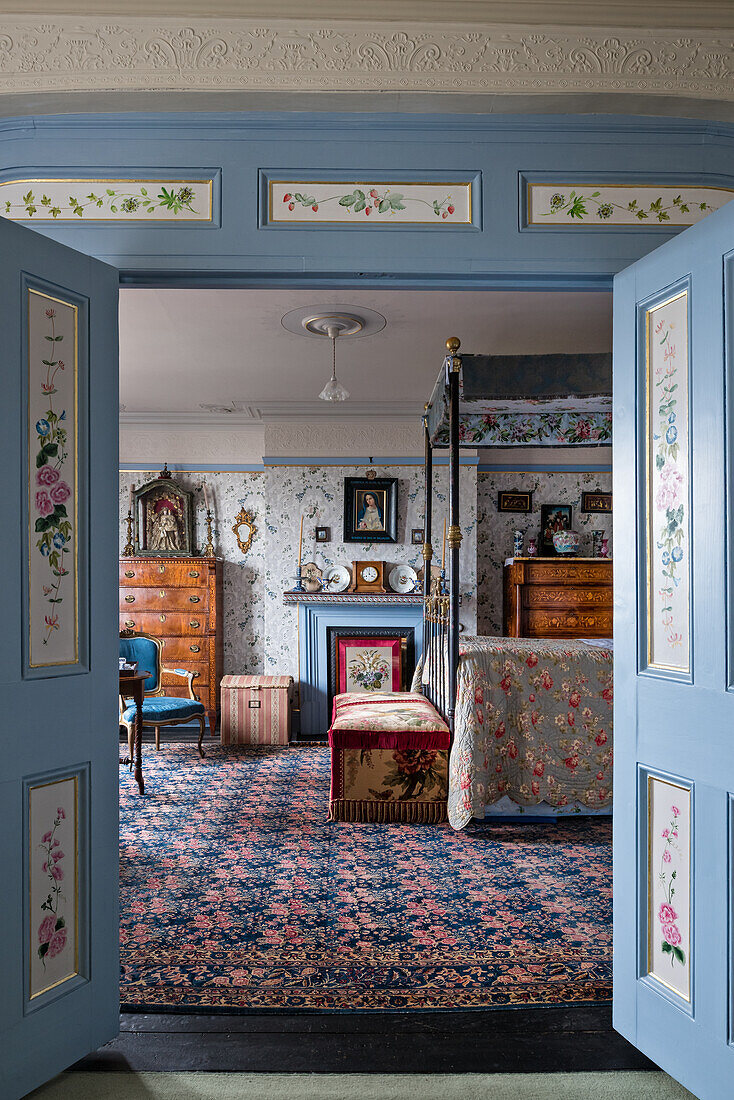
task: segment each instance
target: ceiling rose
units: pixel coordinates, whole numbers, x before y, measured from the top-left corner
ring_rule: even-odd
[[[364,307],[337,303],[329,303],[297,308],[286,313],[281,320],[282,327],[293,333],[313,337],[329,337],[329,328],[338,329],[338,336],[362,337],[375,334],[385,328],[386,320],[380,313]]]

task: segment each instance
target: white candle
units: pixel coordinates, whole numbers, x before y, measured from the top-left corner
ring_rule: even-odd
[[[442,570],[445,569],[445,562],[446,540],[446,519],[444,516],[443,525],[443,531],[442,554]]]
[[[209,502],[206,482],[204,482],[203,485],[205,504],[207,512],[209,511]]]
[[[134,485],[131,485],[129,492],[129,503],[128,514],[131,515],[133,514],[133,501]]]
[[[300,520],[299,541],[298,562],[298,566],[301,567],[302,553],[302,545],[303,523],[303,514]]]

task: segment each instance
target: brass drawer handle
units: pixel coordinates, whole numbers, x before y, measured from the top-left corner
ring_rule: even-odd
[[[161,614],[159,617],[159,621],[161,622],[165,622],[166,620],[166,616],[165,614]]]
[[[132,595],[126,595],[125,598],[125,602],[130,603],[135,602],[135,597]]]
[[[200,627],[200,622],[197,620],[191,620],[189,624],[191,628],[196,628]]]
[[[127,620],[125,623],[126,628],[134,628],[135,624],[136,623],[132,620]]]
[[[194,645],[190,646],[190,651],[194,653],[196,653],[200,652],[200,647],[197,645]]]
[[[195,570],[191,570],[190,572],[189,570],[189,576],[195,578],[199,577],[199,572]]]
[[[166,594],[164,590],[160,590],[159,593],[159,597],[161,598],[165,598]]]
[[[200,602],[200,597],[196,596],[193,596],[189,597],[189,602],[193,603],[197,603]]]
[[[135,576],[135,572],[130,570],[127,570],[124,575],[128,578],[132,578]]]

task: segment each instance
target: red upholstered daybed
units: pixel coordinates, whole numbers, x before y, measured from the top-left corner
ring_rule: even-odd
[[[446,820],[449,728],[432,704],[422,694],[410,692],[380,694],[345,693],[335,696],[329,738],[331,753],[331,786],[329,819],[342,821],[435,823]]]

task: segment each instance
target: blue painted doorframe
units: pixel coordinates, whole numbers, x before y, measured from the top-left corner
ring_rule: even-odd
[[[0,180],[64,177],[80,179],[113,174],[132,180],[157,172],[169,178],[213,180],[212,220],[208,223],[92,223],[87,210],[82,218],[33,224],[39,231],[116,266],[125,280],[142,277],[158,285],[209,283],[266,286],[402,286],[459,289],[467,287],[542,287],[550,277],[558,288],[606,287],[613,274],[676,234],[676,229],[649,219],[631,227],[610,228],[592,215],[583,224],[570,219],[565,226],[526,225],[523,191],[528,180],[551,182],[561,193],[596,182],[734,186],[734,126],[714,122],[621,116],[526,116],[231,113],[226,115],[66,116],[2,121],[0,128]],[[453,226],[439,218],[424,226],[377,226],[367,221],[353,225],[268,225],[264,180],[302,176],[308,180],[375,177],[375,181],[473,181],[472,225]]]
[[[82,179],[113,174],[133,180],[156,170],[178,176],[209,173],[217,191],[209,225],[33,223],[38,232],[118,267],[124,281],[160,285],[224,285],[342,287],[433,287],[450,291],[468,287],[607,288],[614,274],[674,235],[669,228],[649,225],[620,229],[593,226],[531,229],[522,223],[522,187],[527,174],[542,175],[561,189],[596,181],[734,185],[734,128],[724,124],[669,119],[600,117],[296,115],[95,116],[5,120],[0,127],[0,180],[59,177]],[[377,229],[266,226],[262,217],[262,173],[302,173],[306,179],[338,172],[347,179],[375,173],[382,180],[476,177],[478,206],[472,226]],[[722,807],[734,781],[721,774],[716,800],[697,817],[697,828],[709,824],[716,858],[703,866],[726,882]],[[715,1008],[707,1009],[702,996],[695,1002],[702,1045],[724,1059],[726,1003],[719,983]],[[643,1042],[634,1022],[636,965],[621,946],[618,975],[622,1000],[618,1026],[635,1041]],[[115,898],[109,870],[116,866],[114,798],[108,797],[105,814],[96,824],[101,877]],[[57,1032],[50,1027],[45,1045],[16,1035],[13,1050],[25,1076],[16,1079],[35,1085],[38,1053]],[[711,926],[713,941],[701,949],[697,974],[706,974],[706,958],[717,952],[721,971],[731,956],[724,933],[725,917],[720,905]],[[621,738],[627,771],[620,785],[626,825],[633,826],[635,797],[630,786],[635,750]],[[100,565],[100,603],[114,620],[114,549],[110,541],[110,561]],[[95,390],[102,426],[117,410],[117,390],[110,373]],[[93,484],[103,512],[118,490],[111,466],[109,476]],[[624,910],[618,938],[634,944],[638,918],[634,905]],[[109,906],[91,932],[93,945],[113,936]],[[645,762],[694,778],[694,765],[660,759]],[[686,1058],[679,1054],[667,1064],[695,1086],[697,1079]],[[105,1012],[96,1022],[89,1017],[88,1044],[100,1041],[109,1020]],[[627,607],[635,580],[629,564],[616,600]],[[624,829],[620,836],[625,859],[635,860],[637,838]],[[722,515],[723,498],[702,487],[701,501],[709,501],[712,515]],[[11,959],[6,973],[18,977],[11,994],[19,1004],[22,993],[17,961]],[[627,388],[617,415],[631,415],[636,395]],[[6,830],[11,852],[21,851],[19,826]],[[650,1034],[663,1028],[661,1010],[652,1010]],[[616,497],[623,491],[635,498],[635,483],[621,480]],[[20,804],[20,788],[10,791],[5,806]],[[675,1043],[688,1025],[675,1017]],[[620,554],[634,561],[634,540]],[[18,331],[17,318],[9,320],[6,332]],[[708,394],[715,413],[720,392]],[[58,1058],[47,1066],[51,1073],[63,1063]],[[109,428],[106,446],[112,446],[116,434]],[[28,745],[17,752],[23,767]],[[698,714],[688,727],[702,729]],[[85,759],[105,745],[98,740]],[[722,529],[714,524],[712,538],[719,539]],[[53,745],[56,760],[61,742],[57,736]],[[107,653],[109,638],[96,652]],[[712,226],[703,239],[717,236]],[[717,893],[717,907],[728,888]]]

